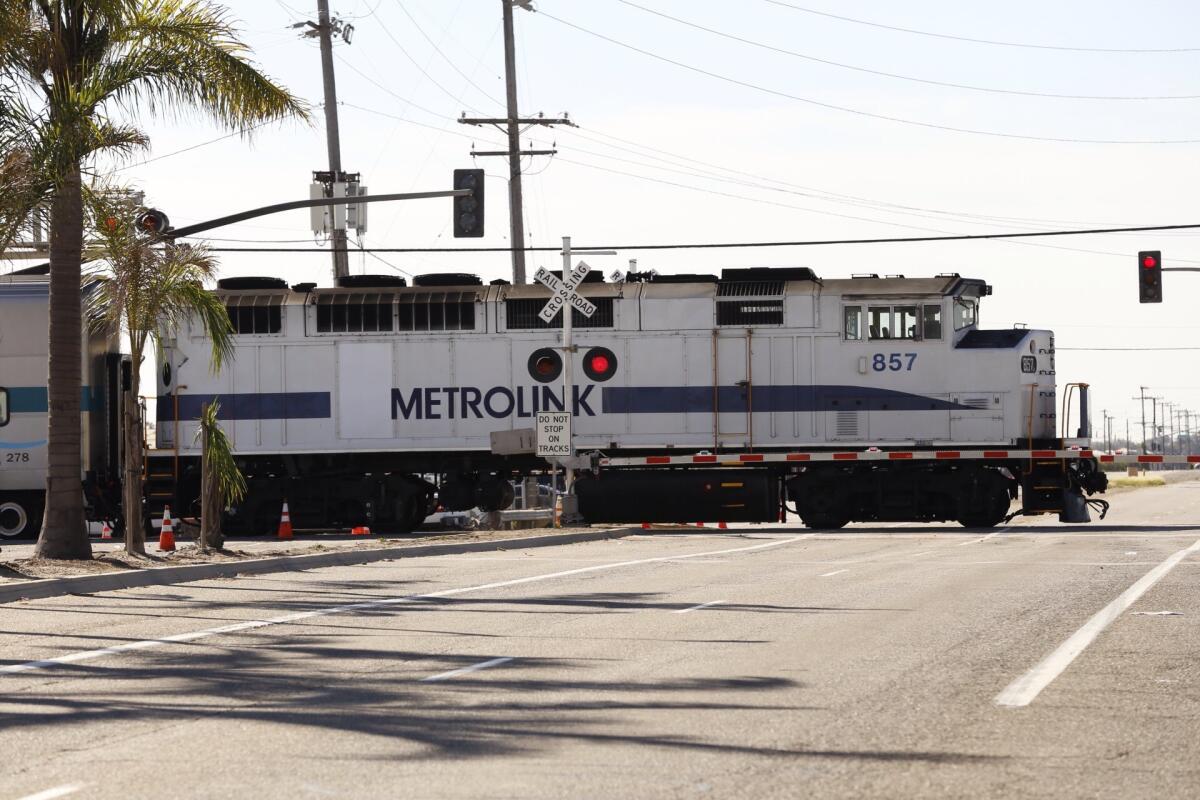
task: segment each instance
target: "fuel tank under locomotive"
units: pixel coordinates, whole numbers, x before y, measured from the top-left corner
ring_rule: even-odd
[[[605,472],[598,476],[579,479],[575,484],[580,513],[590,523],[693,522],[773,522],[780,518],[780,479],[766,470],[707,470],[626,470]]]

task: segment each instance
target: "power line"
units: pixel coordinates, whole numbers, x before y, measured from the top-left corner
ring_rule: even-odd
[[[908,229],[945,234],[951,233],[943,230],[891,221],[858,216],[810,208],[701,187],[693,186],[663,179],[619,170],[575,160],[559,155],[558,160],[570,164],[629,177],[636,179],[704,193],[719,196],[798,210],[804,212]],[[1040,242],[1009,241],[1005,243],[1125,258],[1130,254],[1071,247]],[[1200,263],[1185,259],[1175,258],[1174,261],[1181,263]],[[888,212],[884,213],[912,213],[910,212]],[[931,218],[926,215],[915,214],[927,218]],[[955,222],[959,220],[945,220]]]
[[[628,0],[615,0],[625,5],[676,23],[714,35],[773,52],[842,69],[884,77],[929,85],[987,93],[1060,99],[1120,101],[1196,100],[1200,95],[1152,95],[1136,96],[1086,95],[1042,92],[980,86],[928,79],[873,69],[826,59],[753,40],[708,27],[643,6]]]
[[[272,119],[255,124],[194,145],[147,159],[140,162],[115,168],[114,173],[138,167],[177,155],[192,151],[233,137],[242,135],[279,120]],[[314,104],[314,108],[320,108],[323,104]]]
[[[1200,229],[1200,223],[1073,230],[944,235],[940,236],[871,238],[826,240],[771,241],[765,242],[587,245],[575,249],[658,250],[691,249],[721,249],[818,246],[868,244],[887,244],[1010,239],[1162,231],[1192,229]],[[424,252],[512,252],[513,247],[457,247],[453,248],[364,248],[365,252],[419,253]],[[329,253],[326,249],[297,248],[210,248],[217,252],[304,252]],[[562,252],[559,246],[522,247],[527,252]]]
[[[461,70],[444,52],[423,29],[401,1],[397,0],[397,5],[418,32],[451,67],[457,73],[473,87],[482,94],[497,105],[501,105],[503,101],[495,97],[491,93],[480,86],[468,75]]]
[[[888,115],[825,102],[767,87],[721,74],[657,54],[569,22],[544,11],[539,11],[540,16],[550,19],[563,25],[620,47],[668,64],[724,82],[775,96],[818,107],[869,118],[929,129],[1018,140],[1065,143],[1141,145],[1158,144],[1191,144],[1200,143],[1200,139],[1102,139],[1040,136],[970,128],[965,128]]]
[[[1103,227],[1111,224],[1087,221],[990,215],[948,211],[934,208],[901,204],[867,197],[834,192],[824,189],[789,182],[681,155],[610,134],[593,128],[587,128],[591,133],[669,157],[663,158],[593,139],[581,133],[577,127],[563,132],[608,147],[666,163],[686,162],[787,187],[812,192],[815,199],[881,208],[889,207],[909,211],[918,211],[955,217],[1009,223],[1052,225],[1086,225],[1092,227]]]
[[[762,0],[765,2],[805,13],[839,20],[845,22],[922,36],[996,46],[1061,51],[1106,53],[1167,53],[1198,52],[1200,48],[1189,47],[1173,48],[1107,48],[1046,45],[974,38],[957,35],[944,34],[884,24],[815,10],[779,0]]]
[[[379,27],[390,40],[394,43],[397,48],[420,73],[441,91],[449,97],[457,102],[461,102],[461,98],[452,92],[440,83],[423,67],[412,57],[400,42],[391,32],[387,26],[380,21]],[[467,108],[478,113],[483,113],[471,106],[467,106]]]

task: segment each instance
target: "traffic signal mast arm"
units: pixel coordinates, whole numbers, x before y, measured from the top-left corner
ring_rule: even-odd
[[[163,232],[163,236],[169,238],[185,237],[250,219],[290,210],[323,206],[332,206],[376,202],[425,199],[448,197],[455,198],[473,196],[474,190],[469,189],[346,197],[336,197],[298,200],[261,207]]]

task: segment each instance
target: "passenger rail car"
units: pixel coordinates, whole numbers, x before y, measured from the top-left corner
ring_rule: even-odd
[[[47,392],[49,283],[47,276],[14,274],[0,277],[0,537],[34,536],[41,527],[47,463],[48,396]],[[90,516],[96,519],[116,519],[121,444],[117,397],[120,368],[129,361],[119,353],[117,339],[84,327],[80,361],[82,392],[80,418],[83,460],[82,479]]]
[[[616,455],[791,451],[801,449],[1057,447],[1054,336],[1049,330],[981,329],[978,308],[991,289],[984,282],[955,275],[820,280],[808,269],[725,269],[720,277],[700,275],[585,282],[580,291],[598,309],[590,319],[574,313],[574,352],[562,352],[558,319],[546,324],[537,315],[550,294],[540,286],[485,285],[471,275],[419,277],[411,288],[398,278],[354,276],[333,289],[272,279],[226,279],[217,288],[235,328],[235,356],[218,375],[209,370],[209,344],[198,324],[171,333],[158,375],[157,447],[166,455],[151,460],[152,493],[187,513],[199,491],[196,419],[203,404],[215,399],[251,491],[233,518],[251,529],[270,529],[286,496],[297,525],[351,524],[369,520],[411,528],[433,507],[499,509],[511,502],[510,479],[547,468],[537,458],[492,454],[491,433],[530,427],[538,410],[571,410],[577,451]],[[601,471],[577,483],[581,511],[589,521],[684,520],[718,512],[727,521],[777,519],[781,503],[789,499],[808,525],[833,528],[851,520],[956,520],[969,525],[991,525],[1003,518],[1024,482],[1027,510],[1052,511],[1103,486],[1093,460],[1073,462],[902,463],[779,465],[722,476],[710,468],[640,472]],[[565,357],[574,360],[575,387],[564,394],[561,376]],[[654,493],[650,509],[641,491]]]

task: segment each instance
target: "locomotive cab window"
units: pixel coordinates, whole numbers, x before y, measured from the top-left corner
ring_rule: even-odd
[[[869,307],[868,314],[870,339],[893,339],[892,307]]]
[[[898,306],[893,309],[893,320],[895,327],[893,331],[893,338],[913,340],[921,338],[919,325],[918,306]]]
[[[954,328],[957,331],[976,324],[977,318],[976,305],[975,301],[960,298],[956,298],[954,302],[953,316]]]
[[[868,308],[868,328],[869,338],[873,340],[906,340],[941,339],[941,307],[936,305],[928,305],[922,306],[914,304],[893,306],[872,306]],[[847,332],[849,324],[847,312]]]
[[[9,414],[8,391],[7,389],[0,388],[0,426],[8,425],[9,420]]]
[[[942,339],[942,322],[941,318],[942,310],[940,305],[925,305],[923,308],[923,333],[922,338],[927,339]]]
[[[862,329],[863,321],[862,308],[859,306],[845,306],[843,315],[844,321],[843,332],[844,330],[844,338],[848,341],[860,340],[864,338]]]

